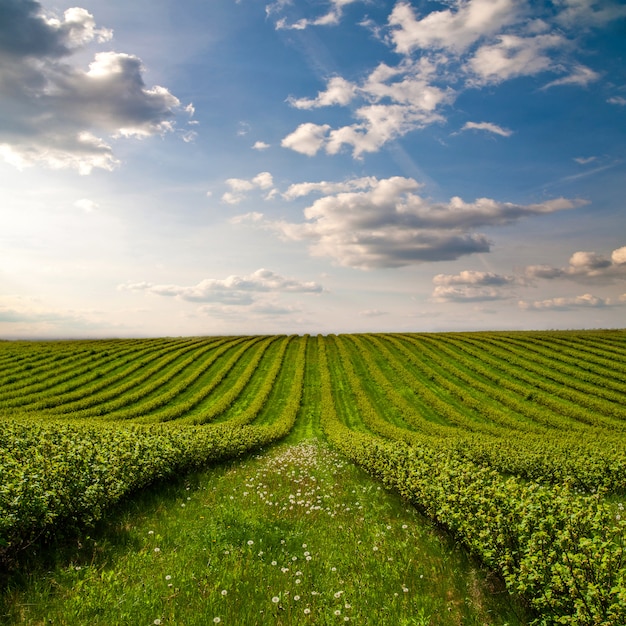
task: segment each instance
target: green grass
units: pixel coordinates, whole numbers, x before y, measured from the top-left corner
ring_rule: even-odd
[[[0,614],[2,624],[114,625],[171,624],[190,626],[217,623],[251,626],[266,624],[299,624],[446,625],[523,624],[528,622],[498,581],[472,563],[458,547],[410,507],[315,439],[280,445],[244,461],[209,469],[171,484],[148,490],[116,511],[115,516],[89,535],[25,558],[18,569],[7,581]]]

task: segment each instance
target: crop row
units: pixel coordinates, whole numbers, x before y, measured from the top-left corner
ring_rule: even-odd
[[[227,422],[208,426],[185,426],[84,423],[44,421],[36,419],[4,419],[0,437],[0,554],[7,554],[34,538],[54,531],[62,524],[67,529],[88,524],[100,518],[105,510],[125,495],[156,480],[171,476],[205,464],[240,455],[283,437],[292,429],[299,409],[304,375],[306,339],[301,339],[291,364],[289,394],[280,411],[270,423],[258,426]]]
[[[624,541],[626,537],[626,521],[616,519],[615,510],[599,496],[581,496],[564,485],[547,486],[504,477],[499,473],[433,446],[410,446],[400,442],[390,443],[368,433],[355,431],[342,423],[335,406],[336,393],[334,374],[339,364],[328,360],[326,342],[320,339],[318,343],[321,386],[322,424],[331,443],[346,455],[406,498],[458,537],[489,566],[499,571],[511,591],[523,595],[538,613],[537,624],[612,625],[626,621],[626,564],[624,560]]]

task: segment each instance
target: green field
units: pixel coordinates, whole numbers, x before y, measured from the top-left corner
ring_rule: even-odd
[[[347,621],[364,624],[626,624],[626,519],[622,519],[626,485],[626,330],[300,336],[246,336],[43,342],[0,342],[0,554],[4,570],[1,623],[256,624],[331,624]],[[316,563],[336,560],[341,579],[308,563],[303,544],[315,545]],[[151,562],[167,544],[177,546],[169,569]],[[148,575],[169,581],[151,595],[145,587]],[[233,504],[232,491],[251,494],[245,504]],[[290,557],[303,563],[300,571],[283,563]],[[202,567],[210,569],[212,582],[202,583]],[[310,503],[303,518],[299,501]]]

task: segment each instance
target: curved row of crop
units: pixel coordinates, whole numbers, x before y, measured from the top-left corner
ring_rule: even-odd
[[[381,335],[380,338],[397,349],[411,367],[417,368],[431,380],[431,384],[435,389],[444,391],[459,402],[461,406],[480,414],[492,422],[490,432],[497,435],[501,425],[517,430],[539,432],[545,432],[546,428],[562,427],[562,419],[557,419],[515,395],[480,377],[480,372],[463,367],[463,362],[443,359],[440,353],[431,349],[427,344],[422,345],[413,340],[412,336]]]
[[[83,419],[96,417],[108,420],[124,420],[139,417],[165,405],[188,387],[191,378],[202,375],[205,367],[209,367],[225,353],[233,349],[238,350],[241,346],[258,340],[246,338],[225,338],[221,340],[202,343],[195,347],[165,356],[141,369],[131,378],[110,390],[94,395],[86,402],[87,406],[81,409],[71,404],[59,407],[59,414],[75,419],[79,418]]]
[[[480,353],[480,360],[497,371],[506,373],[507,376],[536,389],[540,389],[553,396],[561,398],[585,409],[599,414],[618,419],[626,419],[626,411],[623,407],[626,400],[626,394],[606,389],[588,383],[575,376],[562,374],[550,363],[534,354],[530,357],[526,356],[522,350],[499,341],[486,338],[477,343],[469,339],[458,341],[442,335],[441,340],[475,357]]]
[[[362,415],[367,416],[378,409],[379,419],[367,417],[366,422],[372,430],[386,437],[413,445],[431,445],[446,449],[472,461],[495,469],[502,473],[550,483],[566,482],[588,493],[600,488],[612,493],[626,493],[626,442],[614,437],[599,437],[590,430],[586,438],[563,436],[558,432],[547,434],[519,433],[512,439],[510,430],[501,429],[496,436],[483,432],[479,434],[469,429],[458,428],[410,434],[399,431],[393,426],[382,426],[380,420],[388,421],[390,404],[401,406],[404,420],[412,426],[420,423],[420,415],[411,416],[411,405],[397,391],[398,383],[411,384],[409,376],[395,381],[395,387],[391,380],[385,378],[372,357],[378,350],[387,358],[393,356],[377,338],[369,336],[341,336],[339,340],[350,341],[361,348],[359,355],[368,366],[368,375],[355,376],[348,373],[350,382],[356,378],[352,391]],[[376,409],[371,401],[377,394],[381,396]],[[442,402],[440,407],[447,412],[451,409]],[[423,388],[415,393],[425,393]]]
[[[116,367],[118,362],[126,357],[131,358],[152,350],[151,346],[144,346],[140,343],[134,344],[130,341],[125,345],[121,346],[116,350],[100,350],[92,349],[75,353],[61,360],[55,358],[54,353],[50,354],[46,366],[35,370],[15,371],[14,375],[7,378],[15,378],[14,382],[0,389],[0,405],[8,407],[31,404],[42,398],[61,394],[81,386],[86,381],[77,379],[87,376],[97,380],[103,367]]]
[[[82,423],[44,421],[36,419],[4,419],[0,435],[0,556],[5,558],[21,546],[37,537],[88,525],[98,519],[123,496],[152,482],[210,463],[241,455],[269,444],[287,435],[293,427],[300,407],[303,390],[307,337],[298,340],[299,346],[293,363],[287,395],[271,422],[261,425],[244,425],[231,422],[202,426],[141,425],[126,423]]]
[[[626,570],[623,559],[623,547],[626,536],[626,522],[615,520],[613,510],[597,496],[581,497],[567,487],[527,484],[512,478],[504,479],[499,473],[455,456],[448,451],[426,446],[413,447],[397,442],[392,444],[366,433],[353,431],[340,421],[335,406],[336,392],[324,341],[319,341],[322,425],[332,445],[402,495],[457,536],[490,567],[502,573],[510,592],[521,593],[538,612],[537,624],[564,624],[613,626],[626,620]]]
[[[200,411],[186,415],[177,409],[182,424],[189,423],[196,425],[212,422],[230,408],[236,401],[248,384],[269,348],[278,340],[277,336],[264,337],[249,350],[244,350],[242,354],[245,359],[240,356],[236,363],[238,369],[236,373],[232,365],[219,371],[219,378],[220,388],[212,395],[205,394],[206,389],[202,390],[203,396],[210,401],[210,405]],[[213,382],[210,389],[214,389]],[[177,403],[176,407],[181,406]]]
[[[285,373],[288,364],[286,358],[287,350],[294,341],[295,336],[288,336],[273,344],[270,349],[277,345],[276,353],[270,355],[266,353],[264,361],[270,363],[259,363],[253,374],[258,380],[254,387],[251,379],[239,393],[246,396],[247,402],[233,402],[229,408],[220,415],[217,421],[226,421],[231,424],[243,425],[253,423],[266,405],[271,394],[275,388],[280,372]]]
[[[196,349],[198,341],[166,344],[155,349],[151,347],[143,348],[137,346],[133,349],[130,343],[127,349],[112,354],[106,350],[107,357],[101,361],[90,360],[86,363],[79,362],[32,386],[21,388],[12,398],[0,403],[1,408],[15,408],[20,407],[26,410],[60,409],[65,412],[73,411],[92,406],[100,393],[108,393],[111,398],[117,393],[108,391],[122,381],[128,381],[130,375],[134,381],[134,372],[173,352],[176,359],[185,351]]]
[[[451,376],[452,372],[450,368],[446,369],[439,367],[423,352],[418,355],[400,342],[394,336],[372,335],[365,338],[375,348],[380,350],[389,358],[389,362],[402,381],[406,384],[449,424],[458,429],[489,434],[496,436],[512,430],[542,432],[546,429],[528,421],[521,416],[485,400],[484,387],[461,385]]]
[[[595,368],[601,368],[602,374],[612,378],[615,366],[623,373],[625,369],[622,359],[626,346],[620,346],[620,337],[623,336],[623,331],[612,331],[609,345],[603,342],[602,336],[594,333],[570,333],[566,335],[555,335],[549,332],[544,339],[545,343],[556,350],[560,350],[567,353],[572,352],[579,356],[581,366],[589,366]]]
[[[141,423],[165,422],[182,418],[203,403],[223,382],[233,369],[251,352],[257,350],[262,337],[239,339],[222,345],[203,359],[187,363],[176,372],[176,378],[172,377],[167,384],[156,387],[152,393],[143,397],[138,403],[124,407],[119,413],[111,413],[107,419],[132,419]]]
[[[567,351],[556,349],[554,345],[544,341],[539,337],[532,335],[528,337],[508,336],[502,337],[494,333],[492,342],[496,345],[504,344],[513,351],[532,357],[532,364],[540,364],[545,368],[557,371],[566,380],[580,381],[591,385],[592,394],[603,396],[605,390],[619,394],[626,395],[626,372],[620,370],[622,354],[616,355],[611,368],[605,368],[598,366],[592,366],[586,362],[586,354],[576,350],[571,349]],[[465,340],[472,343],[480,341],[479,337],[454,335],[454,339]]]
[[[467,393],[466,388],[483,392],[486,402],[496,400],[536,423],[555,429],[587,430],[590,425],[606,428],[610,430],[621,429],[621,425],[603,416],[590,412],[575,404],[551,397],[548,393],[536,389],[508,377],[505,371],[495,371],[481,363],[482,355],[476,355],[472,358],[450,349],[443,341],[438,342],[428,335],[402,335],[402,341],[412,346],[414,351],[422,354],[426,353],[450,373],[449,380],[443,379],[440,384],[449,385],[454,376],[460,383],[452,383],[457,389],[457,393],[462,395]]]

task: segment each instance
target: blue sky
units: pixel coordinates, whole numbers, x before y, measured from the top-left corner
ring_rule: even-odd
[[[446,2],[367,0],[149,0],[117,1],[0,0],[0,337],[70,337],[624,327],[626,316],[626,6],[621,2],[582,0],[450,0]]]

